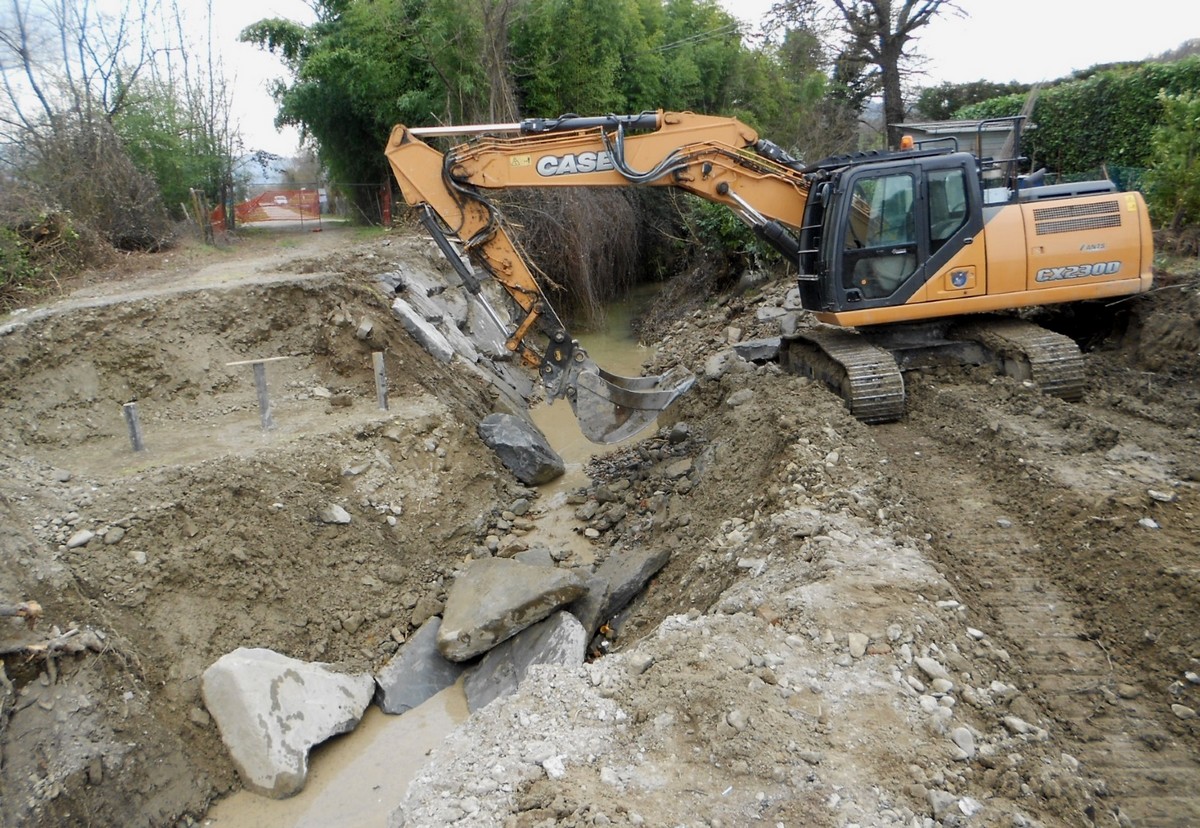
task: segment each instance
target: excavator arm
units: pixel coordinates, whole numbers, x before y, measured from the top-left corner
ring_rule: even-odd
[[[385,152],[401,190],[464,282],[498,323],[500,319],[485,301],[473,271],[456,253],[448,237],[458,237],[470,259],[493,277],[513,299],[523,315],[507,335],[506,347],[538,371],[550,401],[567,398],[587,438],[598,443],[617,442],[638,432],[692,385],[693,377],[682,368],[654,377],[620,377],[597,367],[566,329],[541,290],[527,260],[485,195],[488,189],[559,186],[673,186],[729,207],[764,239],[795,260],[799,250],[794,234],[800,227],[808,192],[808,180],[795,161],[736,119],[658,111],[638,115],[531,119],[519,123],[437,128],[394,127]],[[444,153],[424,142],[423,138],[470,135],[475,139]],[[536,329],[549,342],[542,351],[531,344],[528,336]],[[497,134],[517,133],[515,137],[493,137]]]

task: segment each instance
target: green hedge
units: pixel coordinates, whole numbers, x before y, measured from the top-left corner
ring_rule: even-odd
[[[1104,166],[1149,167],[1152,154],[1152,134],[1163,118],[1163,105],[1158,94],[1176,95],[1200,90],[1200,55],[1170,63],[1149,63],[1098,72],[1084,79],[1041,89],[1030,120],[1033,127],[1024,133],[1021,152],[1035,163],[1067,176]],[[977,119],[1019,115],[1025,95],[1009,95],[965,107],[956,114],[956,118]]]

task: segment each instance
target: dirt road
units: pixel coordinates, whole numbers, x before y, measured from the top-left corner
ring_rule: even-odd
[[[578,500],[622,504],[624,513],[566,565],[585,565],[627,545],[671,549],[672,559],[596,659],[577,671],[540,672],[519,695],[474,715],[450,737],[412,787],[402,820],[411,825],[1200,825],[1200,631],[1198,534],[1200,301],[1194,274],[1102,316],[1046,319],[1088,345],[1085,401],[1064,404],[1010,379],[961,368],[906,375],[911,411],[902,423],[864,427],[828,391],[764,364],[703,379],[661,424],[686,423],[688,439],[671,444],[663,433],[594,460]],[[239,783],[197,690],[200,671],[229,650],[252,645],[358,670],[378,666],[441,602],[458,566],[498,532],[538,543],[538,523],[596,525],[570,504],[553,511],[515,481],[477,439],[474,424],[494,407],[494,395],[474,376],[433,360],[393,324],[374,277],[394,267],[437,268],[427,242],[403,235],[363,237],[328,231],[261,239],[236,252],[185,251],[153,272],[110,274],[69,299],[0,321],[0,382],[4,386],[0,560],[4,601],[39,600],[46,613],[36,630],[7,625],[0,735],[4,825],[188,824]],[[742,297],[726,297],[664,330],[658,363],[680,360],[698,372],[735,327],[743,338],[772,333],[756,311],[783,302],[784,280]],[[229,363],[274,357],[268,373],[278,429],[262,432],[251,374]],[[370,358],[382,350],[395,383],[390,412],[376,409]],[[149,451],[132,453],[120,412],[131,399],[140,407]],[[502,513],[517,498],[534,497],[533,528],[515,531]],[[36,648],[63,632],[85,646],[46,658]],[[350,525],[328,526],[316,517],[329,502],[348,509]]]

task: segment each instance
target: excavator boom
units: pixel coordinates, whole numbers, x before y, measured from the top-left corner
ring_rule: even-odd
[[[498,322],[500,317],[486,303],[473,272],[456,253],[449,237],[459,238],[468,256],[502,286],[524,314],[508,332],[506,347],[538,371],[550,401],[565,397],[573,409],[585,436],[594,442],[611,443],[626,439],[655,421],[658,414],[692,386],[694,378],[682,367],[654,377],[622,377],[599,368],[570,334],[544,295],[524,255],[484,193],[489,189],[529,186],[626,186],[633,184],[681,187],[728,206],[753,225],[788,241],[793,238],[780,223],[798,228],[808,191],[804,178],[759,152],[779,151],[738,120],[682,113],[649,112],[640,115],[535,119],[512,124],[423,128],[395,127],[385,151],[406,202],[420,209],[420,218],[469,289]],[[421,139],[465,135],[475,139],[444,154]],[[737,193],[740,188],[753,188],[756,209]],[[547,339],[544,348],[535,347],[528,336],[535,330]],[[498,132],[516,137],[493,137]]]

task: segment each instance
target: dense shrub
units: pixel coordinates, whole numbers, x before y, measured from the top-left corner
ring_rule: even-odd
[[[172,236],[173,226],[168,217],[157,184],[152,177],[135,166],[120,138],[105,120],[80,120],[61,124],[42,139],[24,168],[25,180],[42,195],[45,201],[69,210],[76,225],[93,230],[118,250],[155,251],[166,245]]]
[[[1200,224],[1200,93],[1172,95],[1160,92],[1159,99],[1164,114],[1152,137],[1152,164],[1145,177],[1148,204],[1155,222],[1177,232],[1186,224]]]
[[[1036,164],[1064,174],[1087,172],[1108,165],[1131,167],[1149,167],[1152,154],[1152,135],[1165,114],[1160,93],[1176,95],[1200,88],[1200,55],[1172,63],[1150,63],[1098,72],[1085,79],[1041,89],[1031,119],[1032,128],[1025,131],[1022,152]],[[956,118],[977,119],[1010,116],[1020,113],[1026,95],[1016,94],[991,99],[959,110]]]
[[[99,265],[110,260],[112,248],[96,234],[76,227],[70,214],[63,211],[45,209],[19,188],[9,185],[0,192],[3,202],[0,212],[0,309],[8,310],[37,298],[56,286],[59,279],[74,274],[87,267]]]
[[[584,326],[601,323],[605,304],[622,296],[643,278],[643,224],[638,196],[632,190],[596,188],[549,188],[542,190],[510,190],[492,199],[503,214],[511,235],[524,251],[551,303],[558,311]]]

